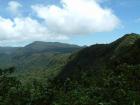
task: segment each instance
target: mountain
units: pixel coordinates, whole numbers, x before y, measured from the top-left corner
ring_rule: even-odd
[[[19,75],[15,77],[15,75],[11,74],[14,68],[4,69],[0,69],[0,105],[17,105],[79,105],[140,105],[140,35],[132,33],[133,34],[128,34],[111,43],[107,44],[98,44],[94,45],[84,48],[79,47],[74,50],[70,54],[68,50],[64,51],[65,46],[58,46],[56,51],[56,43],[44,43],[36,42],[27,46],[18,49],[13,53],[9,54],[9,56],[13,55],[11,63],[15,63],[21,68],[18,64],[24,65],[24,69],[28,69],[24,73],[20,73],[25,75]],[[32,67],[37,70],[32,70],[27,67]],[[4,61],[6,56],[1,56]],[[45,69],[42,69],[44,64],[46,65]],[[41,69],[37,68],[41,66]]]
[[[11,54],[12,53],[20,47],[0,47],[0,54]]]
[[[56,95],[54,98],[53,102],[56,103],[70,105],[74,103],[76,103],[73,105],[100,105],[98,104],[105,105],[136,105],[140,104],[140,95],[139,97],[140,91],[140,35],[132,33],[133,34],[128,34],[121,38],[109,44],[97,44],[83,49],[71,55],[67,63],[63,68],[62,70],[56,77],[52,83],[52,87],[55,91],[54,94]]]
[[[99,44],[93,45],[89,47],[87,47],[83,49],[78,52],[73,54],[69,57],[69,61],[68,62],[64,67],[62,71],[62,77],[68,75],[73,75],[70,73],[75,72],[77,71],[75,70],[79,70],[77,72],[84,70],[90,69],[97,70],[103,67],[109,63],[114,61],[121,60],[120,63],[128,63],[132,64],[138,62],[136,63],[140,63],[138,59],[140,59],[139,56],[139,54],[133,55],[131,58],[131,53],[135,53],[132,51],[136,51],[134,49],[136,45],[136,43],[137,45],[139,40],[140,42],[140,35],[132,33],[133,34],[128,34],[121,38],[109,44]],[[139,50],[138,47],[137,50]]]
[[[62,43],[56,42],[46,42],[36,41],[24,47],[17,47],[19,48],[13,47],[0,47],[0,68],[7,68],[13,66],[17,68],[17,70],[23,71],[26,70],[26,71],[31,70],[35,70],[48,69],[50,67],[54,67],[54,65],[64,64],[62,63],[66,61],[62,59],[68,58],[66,57],[70,55],[69,54],[78,50],[82,48],[81,47],[76,45]]]
[[[17,57],[18,54],[19,56],[22,55],[27,55],[27,56],[31,54],[38,53],[45,53],[43,52],[48,53],[70,53],[77,50],[79,47],[80,49],[80,46],[67,44],[63,43],[55,42],[46,42],[36,41],[24,47],[19,49],[15,52]]]

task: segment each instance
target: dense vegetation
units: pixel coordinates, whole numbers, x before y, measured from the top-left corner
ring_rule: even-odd
[[[44,84],[40,81],[33,80],[33,81],[29,83],[31,84],[25,85],[24,85],[15,77],[11,74],[14,70],[14,68],[8,68],[10,69],[0,70],[0,105],[47,105],[47,98],[48,94],[46,89],[47,89],[45,84]]]
[[[4,70],[0,70],[0,105],[59,105],[140,105],[140,36],[137,34],[129,34],[109,44],[99,44],[95,45],[85,48],[78,52],[73,53],[69,58],[64,60],[66,62],[57,69],[48,72],[52,74],[55,72],[54,76],[50,75],[46,72],[42,71],[37,71],[37,75],[33,78],[25,81],[24,82],[19,80],[19,77],[15,77],[15,74],[11,74],[15,68],[6,69]],[[33,74],[33,72],[30,73]],[[56,65],[57,66],[60,64]]]
[[[98,104],[105,105],[139,105],[140,103],[140,53],[140,36],[135,34],[130,34],[132,35],[127,35],[110,44],[100,45],[94,45],[90,47],[84,49],[76,54],[72,55],[70,61],[65,65],[60,74],[56,78],[56,82],[53,87],[57,87],[53,90],[56,90],[56,95],[54,103],[60,103],[60,105],[68,105],[72,104],[77,105],[100,105]]]
[[[42,42],[36,41],[24,47],[17,47],[19,48],[13,47],[0,47],[0,68],[4,68],[3,69],[13,66],[19,71],[25,71],[38,70],[42,70],[51,68],[59,64],[62,64],[65,59],[73,52],[77,51],[78,50],[82,48],[76,45],[67,44],[63,43],[55,42]]]

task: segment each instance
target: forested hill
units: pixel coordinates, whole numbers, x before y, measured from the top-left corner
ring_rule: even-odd
[[[81,47],[76,45],[62,43],[56,42],[46,42],[36,41],[24,47],[0,47],[0,68],[6,68],[14,66],[17,70],[23,71],[26,70],[26,71],[33,70],[37,70],[46,69],[51,66],[52,68],[55,65],[63,64],[63,63],[67,57],[68,56],[73,52],[77,51],[81,49]]]
[[[78,75],[76,74],[82,71],[85,72],[86,72],[89,70],[98,71],[104,67],[108,66],[109,64],[110,66],[117,65],[126,63],[129,64],[139,64],[140,62],[140,53],[139,55],[140,47],[140,35],[132,33],[133,34],[127,34],[121,38],[109,44],[99,44],[93,45],[89,47],[87,47],[76,53],[75,53],[69,57],[69,61],[64,67],[61,74],[60,78],[65,78],[70,76],[74,76],[72,74]]]
[[[121,38],[109,44],[98,44],[87,47],[77,51],[77,46],[75,52],[69,55],[63,51],[62,55],[55,56],[61,52],[58,49],[56,54],[56,49],[54,55],[51,50],[52,57],[50,56],[51,61],[54,61],[48,64],[52,66],[49,71],[45,70],[46,71],[37,69],[37,73],[31,71],[31,76],[26,74],[20,79],[11,74],[15,68],[4,69],[0,69],[0,105],[140,105],[140,35],[132,33],[133,34],[128,34]],[[33,52],[27,52],[25,51],[27,55],[21,55],[24,54],[20,52],[18,60],[25,60],[26,63],[29,64],[29,59],[26,59],[32,57]],[[26,47],[30,49],[36,49],[39,42],[35,42],[36,45],[32,44]],[[42,43],[42,47],[37,54],[41,52],[47,51],[43,48],[44,43]],[[47,59],[48,53],[43,57],[38,56],[37,60],[41,58]],[[35,65],[30,64],[34,67],[39,67]],[[44,59],[44,63],[47,64],[48,60],[46,62]],[[65,54],[67,54],[65,58],[63,54]],[[59,68],[60,64],[62,66]],[[40,61],[37,63],[40,64]]]
[[[65,105],[70,105],[74,103],[77,103],[74,105],[100,105],[98,104],[105,105],[139,105],[140,103],[140,48],[140,35],[132,33],[133,34],[128,34],[121,38],[109,44],[97,44],[83,49],[75,54],[71,55],[68,62],[64,67],[60,73],[55,79],[53,82],[54,84],[51,86],[56,88],[53,89],[56,90],[56,96],[54,100],[57,104],[57,102],[61,104],[66,103]],[[62,101],[63,97],[65,100]],[[56,97],[57,100],[55,100]]]

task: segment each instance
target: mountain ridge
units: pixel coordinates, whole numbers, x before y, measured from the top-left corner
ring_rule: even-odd
[[[75,54],[70,56],[69,61],[64,67],[62,71],[62,75],[60,72],[60,78],[63,77],[65,77],[62,79],[66,79],[66,75],[68,74],[73,76],[72,71],[74,72],[77,68],[80,70],[86,69],[90,69],[89,67],[97,69],[100,69],[101,65],[102,65],[102,66],[107,65],[108,61],[111,62],[117,58],[121,58],[119,56],[125,55],[125,53],[127,54],[129,50],[130,52],[137,41],[138,40],[139,42],[140,36],[140,35],[132,33],[133,34],[127,34],[115,41],[109,44],[96,44],[85,48],[81,50]],[[69,71],[70,71],[70,73],[66,73]],[[78,70],[77,73],[79,72]],[[99,63],[100,65],[98,65]]]
[[[35,69],[31,70],[27,69],[27,71],[21,73],[18,77],[18,82],[16,77],[15,79],[11,78],[11,75],[7,75],[7,72],[11,73],[12,68],[4,70],[0,70],[0,74],[2,78],[2,85],[1,87],[4,91],[6,86],[6,91],[3,92],[1,101],[5,104],[5,102],[10,103],[16,100],[15,102],[19,102],[23,104],[23,105],[27,104],[38,105],[72,105],[139,105],[140,103],[140,42],[140,34],[128,34],[111,43],[107,44],[97,44],[84,48],[82,48],[71,53],[58,53],[58,51],[54,53],[50,52],[37,52],[25,55],[22,55],[17,58],[17,63],[23,61],[20,66],[30,67]],[[42,68],[36,68],[40,66]],[[50,68],[42,67],[46,66]]]
[[[64,103],[67,105],[72,105],[70,104],[76,103],[75,105],[110,105],[139,105],[140,103],[140,95],[139,97],[140,89],[140,35],[138,34],[129,34],[109,44],[98,44],[90,46],[81,50],[76,53],[75,53],[70,56],[68,61],[61,70],[51,83],[52,83],[51,88],[50,90],[54,90],[53,96],[54,96],[52,103],[55,104],[55,103],[59,103],[59,105],[61,105]]]
[[[49,66],[49,63],[47,62],[51,62],[57,59],[54,59],[52,58],[56,56],[57,53],[58,59],[60,54],[60,58],[64,53],[64,56],[81,49],[82,47],[75,45],[71,44],[67,44],[58,42],[48,42],[36,41],[32,43],[27,45],[24,47],[16,47],[18,48],[12,47],[2,47],[0,50],[1,53],[0,54],[1,59],[0,62],[0,67],[3,68],[5,64],[5,67],[10,67],[7,65],[14,66],[18,69],[26,69],[28,70],[29,68],[36,69],[38,68],[39,70],[40,68],[44,69],[48,66],[47,65]],[[9,54],[7,54],[7,51],[9,51]],[[6,50],[1,50],[3,49],[8,49]],[[50,61],[51,59],[52,61]]]

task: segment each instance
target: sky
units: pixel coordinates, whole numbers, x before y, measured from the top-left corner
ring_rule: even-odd
[[[58,42],[68,43],[80,45],[90,45],[98,43],[109,43],[126,34],[131,33],[140,33],[140,0],[0,0],[0,46],[24,46],[35,41]]]

